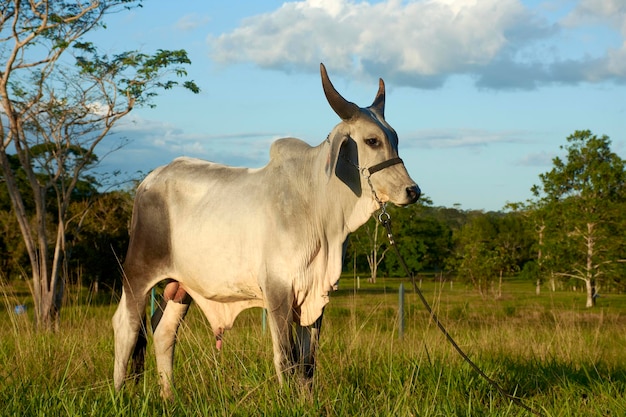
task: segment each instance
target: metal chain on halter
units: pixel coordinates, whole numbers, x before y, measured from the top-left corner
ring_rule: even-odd
[[[519,398],[507,392],[494,380],[485,374],[469,357],[459,346],[440,321],[437,315],[432,308],[415,282],[415,276],[409,269],[396,244],[391,228],[391,217],[386,210],[386,204],[381,202],[376,195],[368,176],[367,178],[371,188],[374,197],[380,206],[380,211],[378,219],[386,230],[390,245],[394,248],[398,259],[406,275],[411,278],[412,286],[432,319],[444,335],[454,348],[471,367],[473,369],[502,395],[507,398],[520,407],[533,414],[539,416],[543,416],[542,413],[528,406]]]

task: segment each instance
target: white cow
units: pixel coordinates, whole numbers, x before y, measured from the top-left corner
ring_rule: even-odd
[[[177,330],[193,298],[205,314],[215,335],[217,348],[221,347],[223,332],[231,328],[236,317],[242,310],[252,307],[266,307],[272,338],[275,366],[280,383],[286,371],[297,368],[309,383],[313,375],[315,354],[324,307],[342,269],[343,245],[349,234],[365,223],[381,204],[388,201],[402,206],[414,203],[421,193],[398,157],[398,137],[384,118],[385,90],[383,80],[372,106],[363,109],[344,99],[331,84],[325,68],[321,65],[322,85],[329,104],[342,120],[319,146],[313,147],[296,138],[279,139],[271,145],[269,163],[261,169],[235,168],[191,158],[179,158],[149,174],[138,188],[134,205],[128,250],[124,266],[123,294],[113,320],[115,339],[114,385],[118,391],[123,385],[131,355],[135,377],[142,370],[146,341],[145,311],[147,295],[156,284],[165,280],[164,301],[153,319],[153,335],[162,396],[171,397],[173,357]]]

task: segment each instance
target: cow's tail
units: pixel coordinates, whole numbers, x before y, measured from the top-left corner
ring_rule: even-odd
[[[131,361],[131,376],[137,383],[143,373],[144,369],[145,358],[147,345],[147,318],[145,313],[144,313],[138,334],[136,343],[132,354]]]

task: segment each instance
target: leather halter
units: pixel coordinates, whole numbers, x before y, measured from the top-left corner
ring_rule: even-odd
[[[398,164],[402,164],[403,162],[401,158],[397,157],[382,162],[366,169],[368,170],[370,176],[379,171],[391,166]]]

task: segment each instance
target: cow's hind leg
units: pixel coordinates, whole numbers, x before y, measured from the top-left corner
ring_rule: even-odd
[[[114,385],[116,390],[121,389],[125,380],[129,360],[132,353],[133,359],[133,371],[135,375],[143,370],[143,358],[146,343],[145,312],[146,299],[145,294],[140,294],[136,297],[130,289],[124,288],[119,305],[114,315],[112,320],[114,332],[115,344]]]
[[[161,397],[168,399],[172,397],[173,374],[173,362],[176,340],[176,335],[180,324],[187,312],[191,302],[191,298],[175,281],[171,281],[166,286],[160,306],[155,313],[152,319],[153,336],[157,367],[161,384]]]
[[[323,314],[310,326],[301,326],[296,320],[296,340],[293,347],[293,356],[298,368],[298,372],[302,378],[307,388],[312,388],[312,384],[314,373],[316,356],[319,344],[319,338],[321,329]]]

